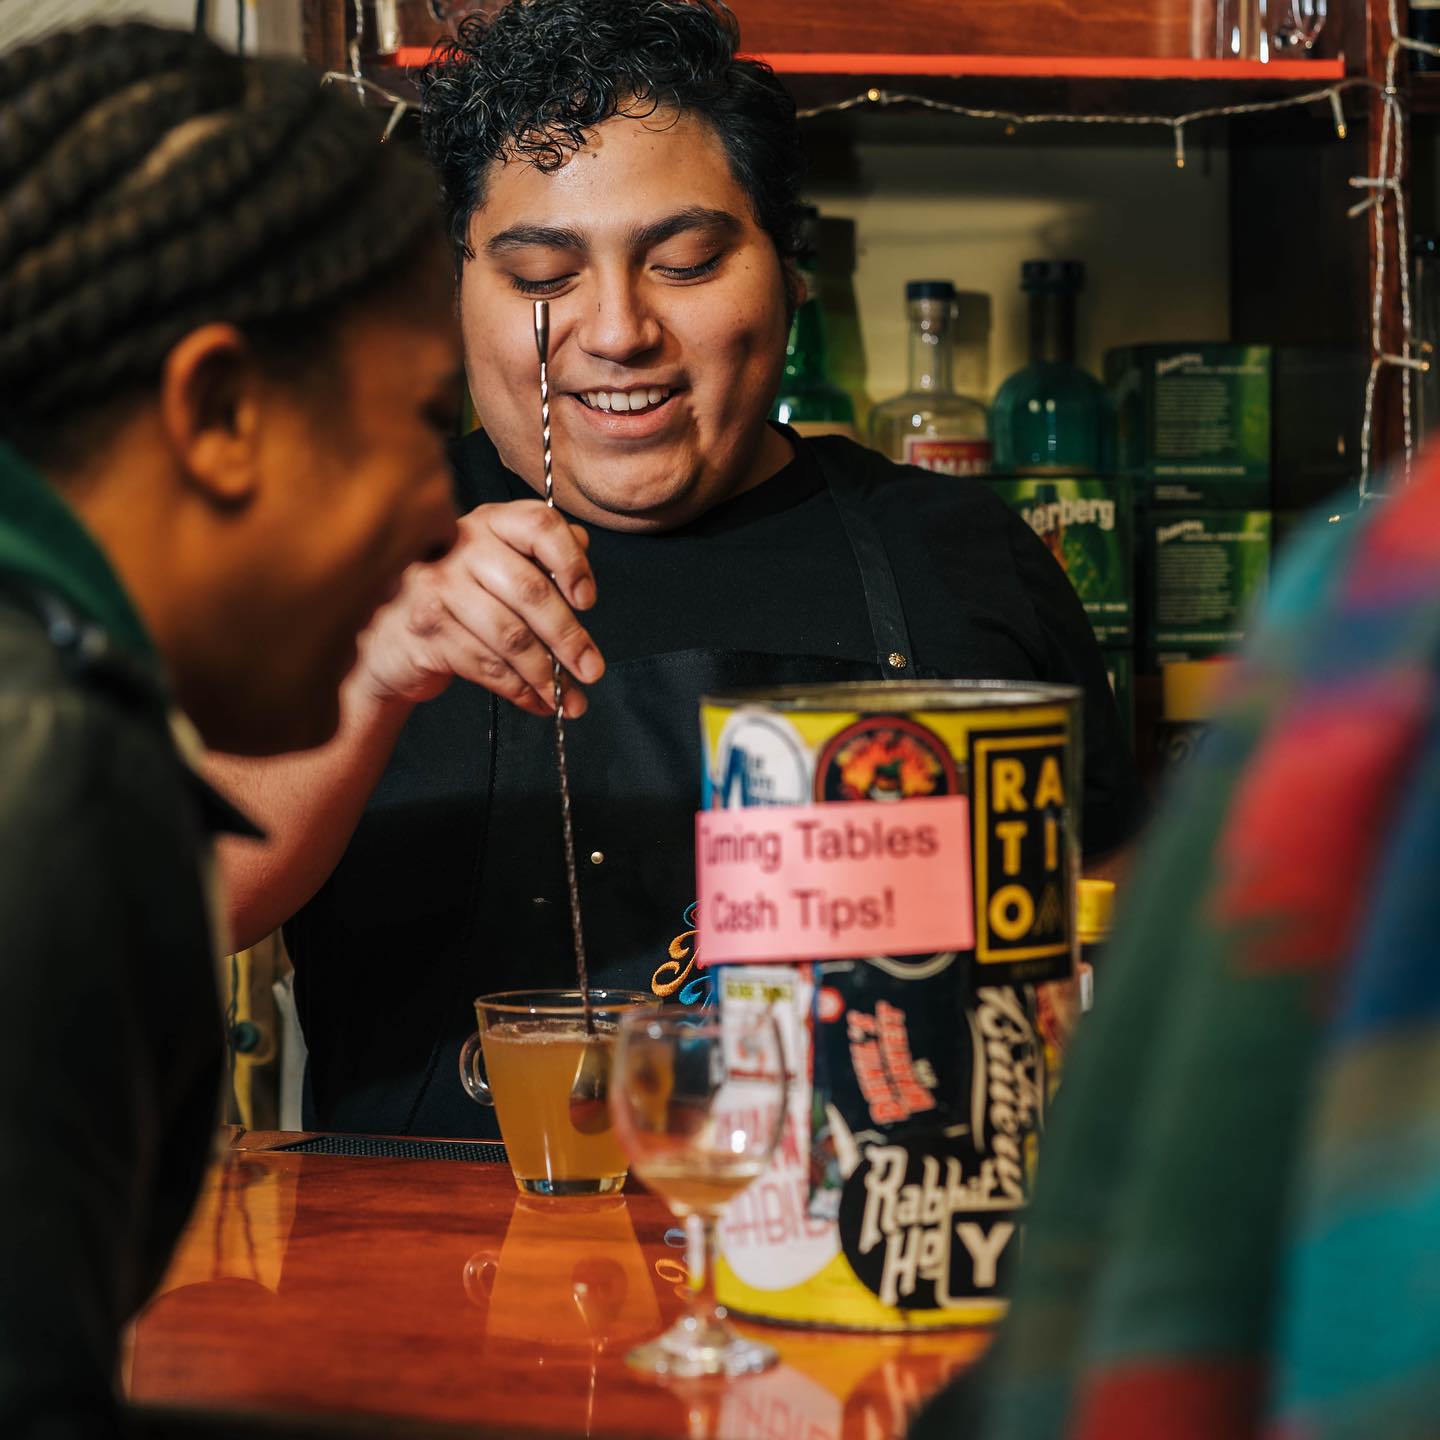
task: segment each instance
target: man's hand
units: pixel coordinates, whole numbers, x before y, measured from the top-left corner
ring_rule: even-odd
[[[552,653],[565,671],[565,715],[583,715],[587,700],[575,682],[594,683],[604,672],[604,660],[574,612],[592,607],[597,592],[586,553],[588,535],[537,500],[479,506],[459,521],[459,537],[453,549],[438,562],[412,565],[405,573],[398,596],[378,612],[360,640],[360,662],[352,679],[382,702],[397,699],[418,702],[434,697],[456,676],[475,682],[534,715],[553,715]]]

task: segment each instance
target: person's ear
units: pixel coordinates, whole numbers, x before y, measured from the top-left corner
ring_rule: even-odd
[[[160,412],[163,429],[186,481],[217,504],[232,509],[251,501],[259,485],[258,455],[261,405],[261,372],[254,352],[243,333],[233,325],[212,322],[186,334],[170,351],[164,363],[160,385]]]

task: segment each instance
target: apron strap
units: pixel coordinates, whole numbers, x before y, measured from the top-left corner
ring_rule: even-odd
[[[865,488],[855,474],[831,460],[824,446],[812,445],[795,435],[792,443],[809,449],[824,476],[850,543],[858,567],[881,674],[889,678],[901,678],[914,668],[914,655],[895,576],[880,534],[864,503]],[[858,450],[859,457],[869,458],[869,452]]]

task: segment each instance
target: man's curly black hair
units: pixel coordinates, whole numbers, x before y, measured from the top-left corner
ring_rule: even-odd
[[[734,176],[749,197],[756,222],[771,238],[782,261],[797,254],[798,192],[803,166],[794,102],[767,65],[737,56],[739,24],[720,0],[513,0],[491,18],[477,13],[460,22],[457,39],[439,50],[423,74],[425,147],[441,181],[449,233],[458,254],[470,257],[469,221],[484,201],[488,169],[498,160],[524,159],[546,172],[558,169],[598,125],[617,115],[641,117],[671,110],[707,120],[722,143]]]

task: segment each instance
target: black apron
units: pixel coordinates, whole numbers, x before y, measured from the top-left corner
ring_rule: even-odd
[[[526,714],[477,687],[458,683],[416,711],[349,853],[324,891],[287,931],[297,968],[297,995],[310,1049],[306,1101],[307,1127],[434,1136],[497,1135],[493,1112],[473,1104],[458,1083],[458,1048],[475,1025],[473,998],[502,990],[574,987],[575,973],[559,812],[553,721]],[[823,460],[819,464],[859,569],[873,644],[873,660],[693,649],[614,663],[590,693],[587,715],[566,729],[582,907],[591,984],[695,1000],[707,982],[687,964],[688,941],[671,944],[694,924],[693,812],[699,805],[702,764],[698,699],[704,693],[735,688],[894,678],[933,678],[915,664],[893,569],[865,504],[863,483]],[[375,915],[377,886],[386,886],[394,924],[353,929],[355,914]]]

